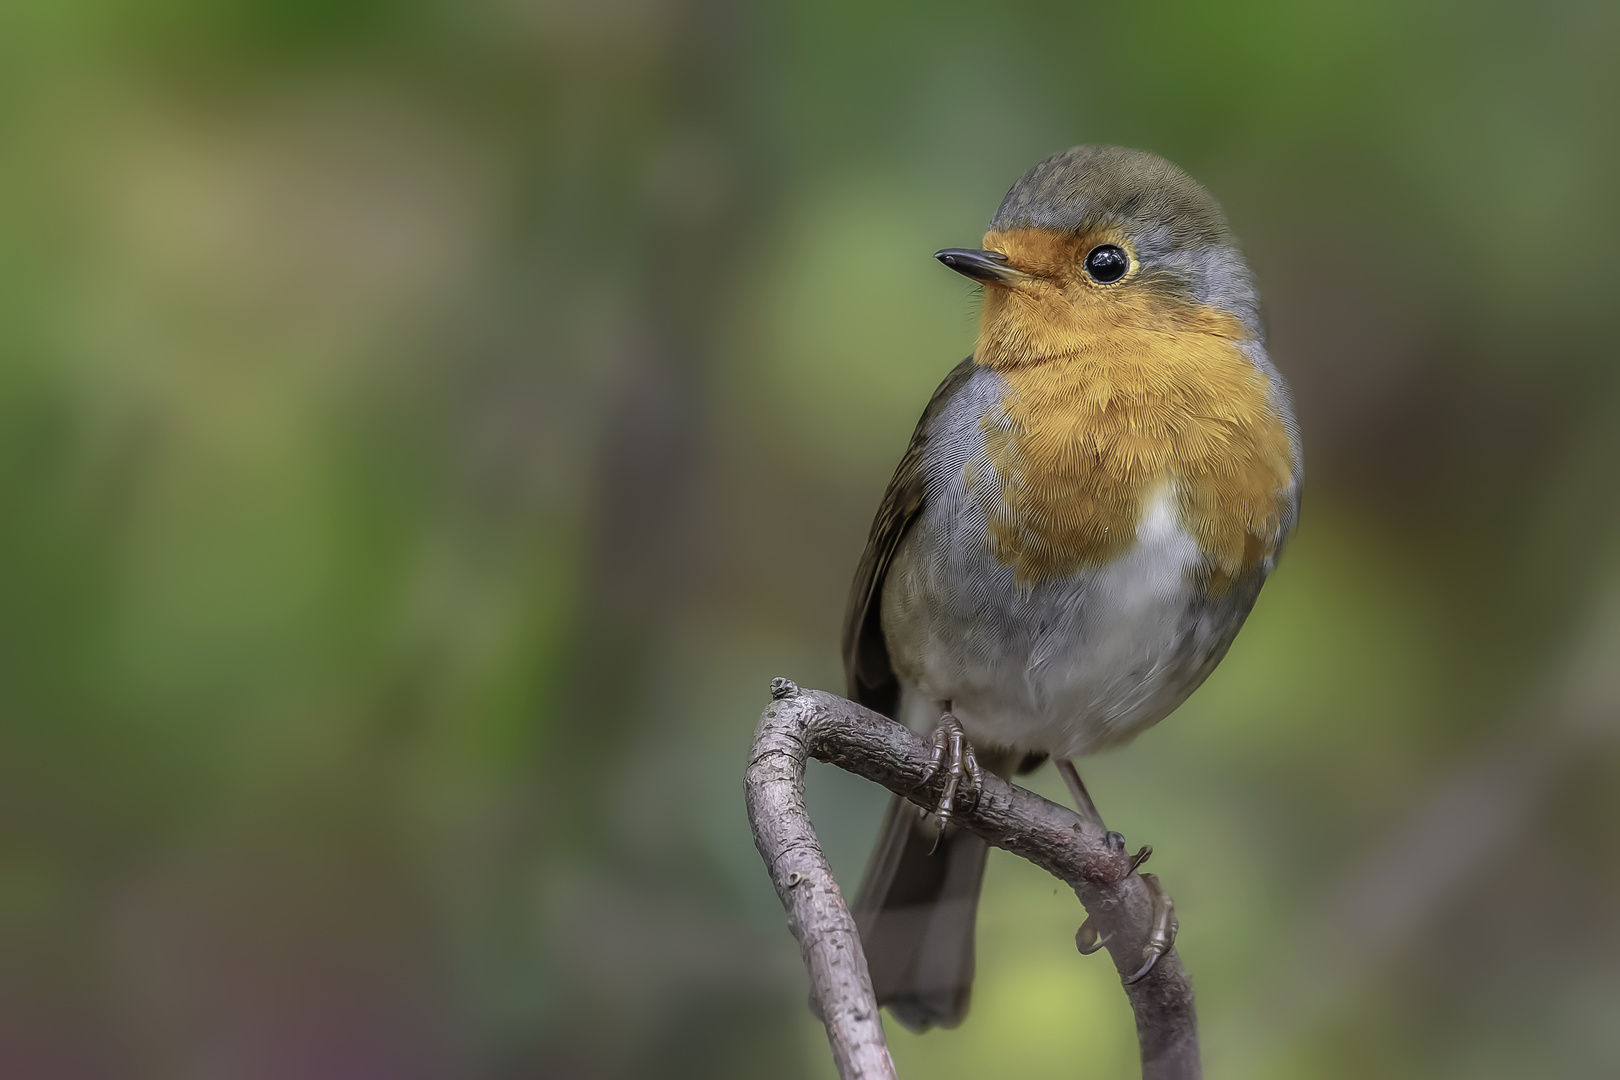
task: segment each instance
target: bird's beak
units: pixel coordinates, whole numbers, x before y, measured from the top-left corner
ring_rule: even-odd
[[[935,253],[934,257],[948,267],[972,279],[989,284],[1012,285],[1029,279],[1030,275],[1012,266],[1005,255],[999,252],[975,249],[944,249]]]

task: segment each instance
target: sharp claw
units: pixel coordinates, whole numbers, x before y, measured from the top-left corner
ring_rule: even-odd
[[[1076,946],[1081,955],[1091,955],[1101,948],[1107,939],[1099,934],[1089,916],[1076,933]]]
[[[1145,845],[1134,855],[1131,866],[1131,872],[1134,872],[1151,857],[1153,853],[1153,849],[1151,845]]]
[[[919,787],[929,783],[943,772],[946,780],[939,801],[932,816],[937,822],[936,848],[947,827],[960,795],[976,790],[982,779],[982,772],[959,722],[948,711],[943,714],[939,725],[932,734],[933,751],[930,762],[924,769]]]
[[[1169,952],[1173,946],[1179,926],[1174,914],[1174,903],[1163,890],[1155,874],[1142,874],[1141,878],[1149,890],[1153,905],[1153,920],[1147,943],[1143,949],[1144,963],[1136,973],[1124,980],[1127,985],[1135,984],[1145,977],[1153,968],[1160,957]]]
[[[1143,979],[1152,969],[1159,958],[1159,953],[1146,950],[1148,954],[1148,958],[1140,969],[1133,975],[1125,979],[1126,985],[1134,985]]]

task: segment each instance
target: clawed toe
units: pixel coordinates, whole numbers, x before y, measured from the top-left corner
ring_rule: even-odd
[[[959,796],[978,790],[982,779],[982,772],[960,723],[951,713],[945,712],[932,735],[933,756],[922,777],[922,783],[926,784],[942,771],[945,775],[945,784],[934,815],[937,823],[938,832],[942,835],[957,804]]]
[[[1152,902],[1152,918],[1147,942],[1143,949],[1143,963],[1139,969],[1124,980],[1128,986],[1143,980],[1152,970],[1160,958],[1172,949],[1179,927],[1174,911],[1173,901],[1163,889],[1156,875],[1144,872],[1140,877],[1148,889]],[[1100,950],[1107,940],[1097,929],[1089,916],[1076,933],[1076,946],[1081,955],[1090,955]],[[1132,857],[1131,872],[1135,872],[1152,855],[1152,846],[1145,845]],[[1110,842],[1119,834],[1109,833]],[[1117,848],[1124,849],[1122,836]]]
[[[1143,950],[1144,962],[1140,969],[1125,980],[1127,985],[1134,984],[1146,977],[1160,958],[1173,947],[1179,926],[1175,916],[1173,902],[1161,886],[1155,874],[1141,874],[1142,881],[1148,888],[1153,904],[1153,916],[1148,941]]]
[[[1107,939],[1100,934],[1088,916],[1076,934],[1076,946],[1081,955],[1091,955],[1103,947]]]

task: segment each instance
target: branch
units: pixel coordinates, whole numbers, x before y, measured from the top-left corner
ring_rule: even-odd
[[[931,810],[937,802],[944,777],[921,784],[932,754],[929,744],[903,726],[840,697],[777,679],[772,682],[773,702],[761,716],[745,781],[747,804],[757,847],[766,863],[810,972],[813,997],[823,1018],[840,1076],[846,1080],[895,1077],[857,929],[821,850],[804,806],[803,773],[809,756],[865,777]],[[956,812],[955,820],[990,843],[1035,863],[1073,888],[1124,979],[1141,968],[1152,925],[1152,897],[1117,836],[1061,806],[986,772],[977,798]],[[1192,986],[1173,949],[1139,982],[1124,986],[1136,1019],[1144,1080],[1196,1080],[1201,1075]]]

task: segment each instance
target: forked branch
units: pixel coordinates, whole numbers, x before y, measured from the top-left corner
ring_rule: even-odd
[[[778,678],[755,735],[746,781],[747,804],[755,838],[802,951],[840,1075],[845,1080],[895,1078],[856,925],[824,857],[804,805],[803,775],[809,756],[865,777],[931,810],[939,798],[943,777],[922,783],[932,753],[928,743],[904,727],[839,696],[800,688]],[[1153,898],[1122,844],[1098,825],[1027,790],[986,773],[977,796],[954,812],[954,819],[989,842],[1035,863],[1073,888],[1124,981],[1141,968],[1153,925]],[[1144,1080],[1197,1080],[1200,1068],[1192,985],[1173,949],[1138,982],[1123,985],[1135,1015]]]

